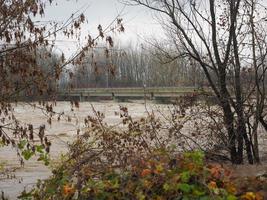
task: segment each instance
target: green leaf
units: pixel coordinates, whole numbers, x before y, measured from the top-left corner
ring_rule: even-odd
[[[39,158],[36,160],[41,161],[43,161],[46,166],[48,166],[50,162],[50,159],[47,153],[43,153],[41,154],[40,154]]]
[[[29,160],[34,154],[35,153],[30,150],[25,150],[23,151],[22,152],[22,156],[23,156],[25,160]]]
[[[5,145],[5,144],[1,138],[0,140],[0,147],[4,147]]]
[[[187,183],[189,181],[190,177],[190,172],[189,171],[185,171],[180,174],[181,180],[182,182]]]
[[[145,196],[142,192],[138,192],[136,195],[138,200],[145,200],[146,197]]]
[[[206,192],[199,189],[194,188],[192,193],[196,196],[200,197],[201,196],[205,195],[206,193]]]
[[[203,196],[198,199],[200,200],[210,200],[212,199],[208,196]]]
[[[191,186],[189,184],[183,183],[181,184],[179,184],[179,188],[182,192],[187,193],[189,193],[191,190]]]
[[[227,200],[237,200],[238,198],[233,195],[228,195],[227,198]]]
[[[24,149],[24,148],[27,143],[27,141],[26,140],[22,140],[18,143],[18,147],[20,150]]]
[[[46,188],[46,193],[48,193],[50,195],[54,195],[57,191],[57,185],[52,184],[48,184]]]
[[[181,199],[184,200],[190,200],[190,198],[186,196],[185,196]]]
[[[170,185],[167,183],[166,182],[163,186],[163,188],[165,191],[169,191],[170,189]]]
[[[194,152],[185,153],[184,155],[185,157],[186,158],[193,161],[195,164],[199,165],[203,165],[203,160],[205,156],[203,152],[201,151],[196,151]]]
[[[44,147],[43,145],[36,145],[35,147],[37,152],[39,153],[43,153]]]

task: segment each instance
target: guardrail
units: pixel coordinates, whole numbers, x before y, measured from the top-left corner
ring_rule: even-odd
[[[202,89],[200,89],[193,87],[148,87],[146,88],[137,87],[133,88],[80,88],[71,90],[67,90],[59,91],[58,94],[59,97],[70,97],[79,98],[80,101],[88,100],[99,97],[99,98],[122,99],[138,98],[157,99],[161,99],[174,98],[186,95],[191,95],[202,94],[206,93],[207,94],[210,92],[206,92]]]

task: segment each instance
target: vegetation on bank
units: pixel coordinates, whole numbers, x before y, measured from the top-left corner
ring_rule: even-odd
[[[212,165],[207,162],[204,155],[228,159],[234,164],[242,164],[247,161],[251,164],[260,163],[259,129],[263,127],[267,133],[266,93],[267,49],[266,19],[266,9],[259,0],[186,1],[182,6],[181,1],[125,0],[129,3],[144,6],[157,13],[166,20],[160,22],[166,31],[167,40],[154,44],[145,52],[143,46],[126,52],[116,51],[111,32],[119,33],[125,30],[119,15],[108,27],[97,26],[98,33],[94,37],[89,35],[85,37],[85,44],[77,48],[72,56],[66,59],[64,53],[60,56],[55,54],[58,37],[62,39],[73,39],[82,42],[82,29],[87,20],[80,9],[61,23],[53,22],[38,22],[43,17],[47,6],[56,6],[56,0],[44,1],[33,0],[3,1],[0,6],[0,39],[1,43],[0,54],[1,93],[0,100],[0,146],[12,146],[16,151],[22,165],[35,154],[46,164],[50,163],[48,155],[51,143],[47,139],[44,126],[34,127],[31,121],[25,122],[18,120],[12,102],[20,100],[20,95],[25,94],[29,99],[46,97],[52,100],[56,97],[55,91],[58,85],[65,85],[70,89],[83,86],[106,86],[127,85],[131,86],[176,85],[209,85],[218,101],[218,112],[212,107],[196,106],[193,98],[185,98],[184,104],[178,103],[177,108],[170,109],[170,117],[164,122],[156,118],[152,111],[146,118],[135,120],[129,116],[127,109],[122,107],[119,114],[123,123],[111,128],[105,124],[103,114],[95,111],[95,117],[89,116],[83,121],[88,130],[76,140],[59,166],[55,168],[51,178],[38,184],[32,191],[22,193],[20,199],[185,199],[224,199],[229,200],[238,199],[255,200],[264,199],[262,191],[266,191],[266,178],[256,177],[250,180],[232,177],[228,170],[219,165]],[[59,121],[64,113],[56,113],[51,103],[41,103],[37,107],[45,113],[49,125],[56,116]],[[105,43],[103,51],[95,51],[101,41]],[[198,151],[180,154],[195,149],[202,149],[205,154]],[[190,126],[190,133],[182,131],[185,126]]]
[[[173,155],[162,149],[150,153],[145,159],[141,157],[125,169],[105,168],[91,168],[90,164],[81,166],[74,160],[67,156],[63,158],[62,163],[54,169],[52,177],[45,181],[37,184],[36,188],[29,192],[23,192],[19,199],[80,199],[78,200],[89,199],[109,200],[122,199],[143,200],[148,199],[163,200],[167,199],[184,200],[235,200],[239,199],[246,200],[263,200],[264,198],[262,191],[267,191],[267,180],[262,177],[255,177],[254,179],[236,178],[232,176],[230,171],[218,164],[208,164],[205,160],[204,154],[200,151],[188,152],[181,155]],[[78,174],[74,172],[80,167]]]
[[[182,134],[181,127],[185,125],[183,114],[173,114],[173,123],[164,122],[158,118],[152,113],[148,114],[146,118],[135,119],[130,116],[126,107],[121,107],[118,113],[121,119],[121,123],[114,126],[110,126],[106,124],[104,114],[97,111],[92,107],[95,115],[86,117],[84,121],[86,126],[86,130],[84,134],[79,134],[76,141],[70,145],[69,152],[64,156],[62,156],[61,162],[53,170],[53,175],[48,179],[44,181],[40,181],[32,191],[24,191],[19,198],[24,200],[29,199],[41,200],[48,199],[77,199],[81,200],[86,199],[116,200],[114,199],[144,200],[148,199],[163,200],[167,199],[174,200],[210,200],[264,200],[264,195],[263,191],[267,191],[267,179],[263,176],[255,177],[250,179],[234,177],[230,170],[217,163],[208,159],[213,155],[197,150],[183,150],[192,139]],[[184,141],[182,146],[177,146],[179,140]]]

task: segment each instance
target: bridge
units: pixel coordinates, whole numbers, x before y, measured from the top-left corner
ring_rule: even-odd
[[[140,99],[159,100],[161,101],[175,99],[182,96],[202,94],[210,94],[210,92],[206,92],[202,89],[200,89],[193,87],[149,87],[145,88],[139,87],[132,88],[79,88],[71,90],[67,90],[59,91],[58,96],[61,99],[69,99],[67,98],[76,99],[82,101],[101,99],[116,100],[123,101],[129,99]]]

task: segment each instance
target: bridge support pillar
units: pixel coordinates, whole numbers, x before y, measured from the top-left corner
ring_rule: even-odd
[[[84,98],[82,92],[79,96],[79,101],[82,102],[84,101]]]
[[[150,100],[155,100],[155,97],[153,92],[151,92],[150,96]]]

